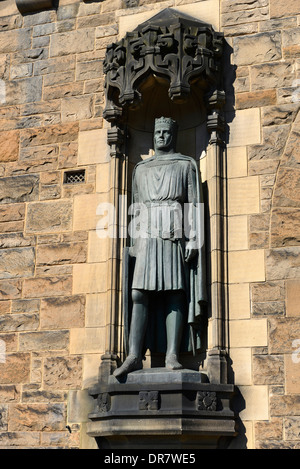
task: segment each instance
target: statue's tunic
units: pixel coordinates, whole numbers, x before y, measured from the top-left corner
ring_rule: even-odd
[[[146,220],[143,229],[142,237],[138,238],[134,249],[136,258],[132,288],[157,291],[186,289],[187,285],[186,276],[186,267],[184,257],[184,240],[183,215],[184,203],[194,202],[193,185],[194,174],[192,162],[186,159],[178,160],[166,156],[158,158],[147,160],[137,166],[133,180],[134,202],[138,203],[141,211],[140,218]]]
[[[135,239],[132,254],[135,258],[135,263],[131,288],[159,292],[174,290],[184,290],[187,298],[187,323],[194,331],[191,335],[187,349],[194,350],[200,346],[200,341],[197,332],[203,306],[207,300],[206,293],[205,266],[204,246],[200,247],[196,256],[191,262],[187,263],[184,258],[185,248],[188,239],[184,227],[184,213],[183,209],[185,204],[193,204],[197,211],[202,200],[200,177],[195,161],[191,158],[180,154],[167,155],[169,156],[152,157],[137,164],[133,172],[132,197],[133,204],[141,204],[141,209],[146,217],[146,224],[143,229],[145,234]]]

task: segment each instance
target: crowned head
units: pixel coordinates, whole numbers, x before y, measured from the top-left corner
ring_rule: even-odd
[[[154,145],[156,151],[169,151],[174,149],[176,143],[177,133],[178,126],[176,121],[171,118],[167,117],[161,117],[156,119],[155,118],[154,137]]]

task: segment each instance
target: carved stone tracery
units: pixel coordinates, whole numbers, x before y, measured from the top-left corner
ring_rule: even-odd
[[[122,114],[123,109],[127,106],[138,106],[142,98],[139,88],[142,82],[151,74],[169,80],[169,97],[174,101],[183,101],[190,94],[191,84],[197,82],[197,87],[207,90],[211,87],[218,88],[220,78],[223,37],[222,33],[216,33],[210,25],[193,19],[169,9],[166,9],[131,32],[127,33],[123,39],[108,46],[104,64],[104,71],[106,75],[106,97],[107,101],[104,116],[110,122],[116,121]]]

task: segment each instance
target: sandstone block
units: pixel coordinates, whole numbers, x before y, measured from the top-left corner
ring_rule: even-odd
[[[108,260],[110,252],[109,250],[110,242],[111,242],[110,238],[99,238],[96,231],[89,231],[88,254],[88,262],[92,263],[96,262],[98,263],[105,262]]]
[[[17,50],[30,49],[31,45],[31,30],[26,28],[27,29],[21,29],[17,30],[7,31],[0,32],[0,53],[14,52]]]
[[[229,215],[243,215],[257,213],[260,211],[259,178],[256,176],[248,176],[250,177],[237,178],[228,180],[228,211]]]
[[[95,32],[93,28],[84,29],[53,35],[51,43],[50,52],[51,57],[66,55],[83,52],[89,51],[93,50],[94,46]]]
[[[95,130],[83,131],[79,132],[78,149],[78,165],[97,164],[109,161],[109,148],[107,142],[107,129],[93,129]]]
[[[10,420],[10,429],[13,431],[61,431],[65,429],[66,421],[66,413],[64,404],[12,404]]]
[[[97,226],[98,221],[100,220],[101,216],[97,214],[99,204],[106,204],[108,198],[107,194],[82,194],[84,195],[79,195],[74,198],[74,218],[73,227],[74,231],[81,231],[82,229],[91,230],[95,230]],[[102,214],[105,215],[105,213]]]
[[[40,331],[36,332],[28,332],[20,333],[19,340],[20,351],[32,352],[37,351],[65,350],[68,348],[69,340],[69,335],[68,331]]]
[[[7,222],[23,220],[25,215],[25,204],[21,203],[23,204],[17,204],[7,205],[7,204],[0,206],[0,222]]]
[[[108,263],[94,263],[92,264],[75,264],[73,268],[73,294],[90,293],[94,293],[105,292],[107,289]]]
[[[270,400],[270,412],[272,416],[282,416],[284,417],[298,415],[299,417],[300,411],[300,403],[299,394],[295,395],[271,395]]]
[[[17,161],[19,154],[19,130],[11,130],[13,131],[0,132],[0,162]]]
[[[300,418],[299,416],[295,416],[293,417],[289,417],[285,419],[284,420],[284,424],[285,438],[288,440],[300,440]]]
[[[85,297],[79,295],[77,296],[67,296],[60,298],[44,298],[41,302],[41,308],[40,319],[41,329],[60,329],[76,327],[84,327],[85,301]]]
[[[35,240],[33,236],[24,236],[23,233],[12,233],[10,234],[0,234],[0,248],[9,248],[20,247],[31,246],[35,244]]]
[[[266,440],[282,440],[283,438],[283,423],[281,418],[273,418],[268,422],[263,422],[265,421],[257,422],[255,424],[255,431],[256,439],[265,441]]]
[[[268,342],[267,329],[267,319],[243,319],[239,320],[231,321],[230,326],[230,343],[233,348],[239,347],[240,348],[260,346],[266,346]]]
[[[248,163],[248,168],[249,176],[252,175],[264,175],[275,174],[278,168],[279,164],[279,160],[265,159],[267,160],[250,160]]]
[[[271,225],[271,246],[274,247],[288,246],[299,245],[300,241],[300,217],[299,208],[274,208],[272,212]]]
[[[69,56],[58,57],[47,59],[37,61],[34,65],[34,75],[60,74],[65,73],[67,69],[69,72],[73,71],[75,75],[75,68],[76,60],[74,55],[70,54]],[[47,79],[46,82],[47,84]]]
[[[253,381],[255,385],[280,385],[284,384],[284,360],[283,356],[271,355],[254,355],[253,360]]]
[[[45,389],[81,389],[82,361],[82,357],[74,357],[54,357],[45,359],[44,365],[43,382]]]
[[[239,250],[248,249],[248,218],[245,214],[241,216],[234,216],[228,218],[228,250],[233,251]]]
[[[34,272],[35,256],[35,252],[34,248],[15,248],[17,249],[0,250],[0,278],[5,279],[5,278],[24,277],[29,277],[33,276]]]
[[[265,106],[269,106],[276,103],[277,97],[276,90],[262,90],[264,91],[245,92],[241,93],[237,93],[236,98],[236,108],[239,109],[256,108]]]
[[[252,91],[258,90],[287,87],[292,85],[294,79],[293,66],[291,62],[285,61],[283,62],[275,62],[267,63],[259,65],[255,65],[251,67],[250,74],[252,86]]]
[[[239,37],[233,38],[233,45],[234,55],[233,60],[236,65],[251,65],[257,63],[274,61],[281,58],[281,33],[278,31],[274,31],[267,33],[254,34],[250,36]]]
[[[230,252],[228,257],[229,279],[230,284],[231,283],[256,282],[265,280],[265,269],[264,250],[255,250],[251,251],[236,251]]]
[[[12,301],[11,312],[14,313],[30,313],[39,312],[40,308],[40,300],[36,299],[30,300],[19,299],[21,300],[14,300]]]
[[[25,298],[36,298],[43,297],[58,296],[67,295],[72,293],[72,277],[68,276],[56,276],[52,277],[46,277],[27,279],[24,280],[24,284],[23,293]]]
[[[98,377],[99,371],[99,363],[101,363],[101,354],[93,353],[89,354],[87,354],[83,356],[83,378],[82,376],[83,384],[83,389],[86,389],[91,386],[97,383],[99,379]]]
[[[102,293],[98,294],[90,294],[86,296],[86,327],[104,327],[106,323],[106,318],[108,303],[108,298],[107,293]]]
[[[253,302],[273,301],[277,301],[284,300],[285,296],[285,290],[283,282],[265,282],[263,283],[259,283],[251,285],[251,297]]]
[[[41,443],[42,447],[51,448],[63,449],[68,448],[72,448],[79,449],[82,447],[87,448],[81,444],[80,432],[77,432],[75,428],[71,433],[65,431],[63,432],[47,432],[41,433]],[[69,418],[68,421],[69,423]]]
[[[80,62],[77,64],[76,71],[76,79],[77,81],[84,80],[99,79],[103,74],[103,61],[101,60],[92,60],[94,61],[84,62]],[[109,38],[110,42],[111,44],[111,38]]]
[[[285,374],[286,394],[299,394],[300,378],[300,354],[298,338],[293,345],[297,344],[295,348],[294,346],[292,354],[287,354],[284,356],[285,360]]]
[[[1,417],[0,422],[0,431],[7,431],[8,427],[8,405],[6,404],[1,404],[0,407],[0,413]]]
[[[15,385],[0,385],[0,398],[2,403],[5,402],[10,402],[17,401],[19,398],[19,391]]]
[[[229,178],[231,178],[247,176],[247,151],[246,147],[232,147],[227,149],[227,174]]]
[[[290,125],[282,125],[278,126],[271,126],[263,128],[263,145],[254,145],[249,148],[248,154],[249,158],[249,162],[253,160],[272,159],[279,159],[283,152],[290,130]]]
[[[269,247],[269,233],[267,232],[257,232],[259,233],[252,232],[249,236],[249,249],[253,250],[256,249],[265,249]]]
[[[0,432],[0,447],[17,449],[20,448],[31,448],[40,446],[40,432],[30,432],[26,431],[20,432],[16,432]]]
[[[104,353],[105,347],[105,328],[75,328],[70,330],[70,354],[77,354],[100,353]]]
[[[71,229],[72,223],[72,201],[51,201],[53,202],[42,203],[38,202],[29,204],[28,209],[26,223],[26,230],[28,233],[41,232],[50,232],[67,231]]]
[[[233,0],[223,0],[222,2],[221,9],[222,13],[224,13],[234,11],[250,10],[255,8],[259,8],[268,6],[268,0],[238,0],[234,2],[231,1]]]
[[[34,200],[38,198],[39,188],[39,177],[34,175],[26,175],[24,176],[19,176],[0,178],[0,203],[12,203],[30,201]]]
[[[5,314],[10,312],[11,308],[11,301],[1,301],[0,304],[0,315]]]
[[[14,314],[6,315],[2,317],[0,315],[0,327],[1,331],[27,331],[25,330],[32,331],[39,329],[39,315],[36,313],[31,314],[27,313],[25,314]]]
[[[300,193],[299,189],[300,179],[300,173],[299,169],[295,169],[282,167],[284,168],[279,168],[276,185],[274,192],[273,203],[275,207],[294,207],[298,208],[300,204]],[[297,222],[297,217],[295,214],[291,214],[295,219]]]
[[[73,83],[70,83],[53,86],[48,86],[44,88],[44,91],[43,96],[45,100],[53,100],[62,98],[75,97],[82,94],[83,92],[83,83],[81,82],[75,83],[77,82]]]
[[[0,362],[0,384],[6,384],[13,385],[24,383],[28,383],[30,378],[30,353],[7,353],[5,356],[5,362]]]
[[[267,251],[266,258],[266,279],[269,280],[295,279],[300,277],[300,247],[287,247],[285,248],[274,249]]]
[[[42,77],[31,77],[17,80],[13,80],[6,83],[6,89],[5,100],[6,104],[12,105],[16,104],[17,105],[28,103],[37,102],[41,100],[42,96]]]
[[[76,427],[81,423],[84,428],[86,425],[86,415],[93,411],[93,403],[88,393],[87,389],[82,390],[71,390],[68,395],[68,421]],[[87,441],[83,442],[81,441],[85,448],[92,449],[96,449],[90,437],[87,437]]]
[[[252,304],[252,312],[253,316],[284,316],[285,314],[285,302],[271,301],[266,302],[265,301],[261,302],[257,302]]]
[[[269,347],[270,353],[283,353],[292,354],[294,350],[293,345],[294,341],[299,339],[300,335],[300,318],[270,318],[269,336],[270,340]]]
[[[263,6],[265,7],[251,9],[247,9],[239,11],[232,11],[229,13],[224,13],[222,16],[222,24],[227,25],[233,25],[243,23],[252,23],[258,21],[263,21],[269,19],[269,10],[268,6]]]
[[[300,280],[287,280],[286,283],[286,290],[287,310],[287,316],[300,316]]]
[[[0,300],[4,300],[20,298],[21,297],[22,289],[22,284],[21,280],[17,279],[19,280],[1,280],[0,283]]]
[[[77,161],[78,143],[76,142],[72,142],[70,143],[64,143],[60,145],[60,153],[58,163],[58,168],[61,169],[68,168],[72,168],[77,165]]]
[[[299,14],[299,4],[297,0],[289,0],[289,2],[287,2],[283,0],[270,0],[270,17],[273,18],[277,18],[291,16]]]
[[[283,123],[289,124],[292,123],[298,110],[298,104],[283,104],[281,105],[273,106],[269,106],[262,109],[262,125],[264,126],[275,125],[279,125]]]
[[[239,389],[246,403],[247,403],[246,408],[242,410],[239,414],[242,420],[269,420],[269,411],[268,400],[269,402],[268,393],[268,386],[262,385],[258,385],[254,386],[240,386]]]
[[[87,253],[86,252],[87,248],[85,243],[62,243],[64,244],[47,245],[39,246],[37,250],[37,260],[36,258],[37,265],[48,265],[76,263],[86,262]]]
[[[245,283],[241,284],[233,284],[229,285],[229,311],[230,319],[243,319],[250,318],[250,305],[249,288],[249,284]]]
[[[1,344],[2,350],[5,349],[1,354],[2,362],[6,353],[13,353],[18,351],[18,333],[8,332],[6,333],[2,333],[1,336]],[[7,354],[6,357],[7,359]]]
[[[67,124],[56,125],[38,128],[36,129],[26,129],[21,132],[21,137],[20,142],[22,147],[31,146],[42,145],[55,144],[67,142],[71,142],[77,139],[78,135],[78,123],[65,123]]]
[[[252,365],[251,348],[233,348],[230,352],[230,357],[232,361],[232,367],[234,374],[234,378],[236,386],[245,385],[252,385]]]
[[[77,96],[75,97],[66,98],[62,99],[62,122],[77,121],[91,118],[93,109],[93,100],[92,96]]]
[[[254,108],[248,109],[237,110],[233,119],[231,113],[229,113],[229,120],[228,124],[229,128],[228,142],[228,147],[242,147],[248,145],[253,145],[257,144],[261,142],[260,112],[259,108]]]

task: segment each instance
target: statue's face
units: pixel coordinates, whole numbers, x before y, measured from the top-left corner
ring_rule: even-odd
[[[154,146],[156,150],[163,150],[167,151],[168,150],[172,147],[173,137],[172,129],[167,125],[160,124],[155,127],[154,134]]]

